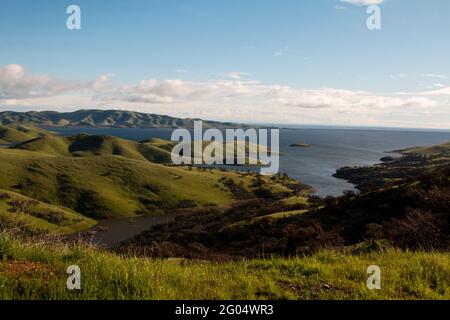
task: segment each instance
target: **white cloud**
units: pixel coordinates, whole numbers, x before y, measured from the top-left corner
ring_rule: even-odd
[[[240,96],[253,96],[258,94],[259,90],[259,83],[255,81],[225,80],[214,80],[203,82],[186,81],[178,79],[160,81],[155,79],[141,80],[137,85],[124,86],[111,92],[104,93],[100,98],[107,100],[120,100],[132,102],[162,103],[180,103],[190,101],[199,101],[218,98],[225,99],[229,99]]]
[[[450,95],[450,87],[440,86],[439,85],[439,89],[422,92],[418,93],[418,95],[427,96],[445,96]]]
[[[448,77],[444,75],[436,74],[424,74],[421,76],[425,77],[432,78],[447,79]]]
[[[377,5],[381,4],[385,2],[385,0],[339,0],[342,2],[351,4],[359,6]]]
[[[364,110],[368,112],[377,110],[400,109],[415,107],[416,108],[428,108],[436,106],[436,102],[427,98],[417,97],[408,97],[384,96],[366,92],[343,90],[329,88],[325,88],[314,90],[307,90],[295,89],[288,87],[279,87],[273,89],[269,94],[279,103],[288,106],[310,109],[320,109],[327,108],[333,111],[349,111]]]
[[[241,78],[247,74],[234,72],[223,75],[227,79],[217,79],[205,81],[191,81],[176,79],[163,80],[147,79],[134,84],[118,84],[112,81],[113,74],[103,74],[93,81],[81,82],[57,79],[51,76],[28,74],[23,66],[10,65],[0,69],[0,105],[2,109],[25,110],[53,109],[63,111],[85,108],[114,108],[166,114],[182,117],[199,117],[218,120],[293,123],[332,124],[429,127],[447,127],[450,122],[450,87],[440,84],[425,92],[382,94],[370,92],[346,90],[331,88],[307,89],[278,85],[267,85],[255,80]]]
[[[93,88],[96,89],[101,89],[106,87],[111,84],[110,83],[111,79],[115,77],[116,75],[113,73],[107,73],[99,76],[93,84]]]
[[[15,64],[10,64],[0,69],[0,99],[19,99],[33,97],[52,96],[64,92],[79,90],[89,87],[90,84],[81,82],[69,81],[55,79],[46,75],[28,75],[26,70],[23,66]]]

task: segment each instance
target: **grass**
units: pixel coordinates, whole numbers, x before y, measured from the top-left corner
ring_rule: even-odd
[[[19,127],[15,128],[13,127],[0,125],[0,144],[18,143],[26,141],[37,137],[37,134],[24,127]]]
[[[68,148],[68,144],[65,138],[50,134],[47,134],[24,142],[15,147],[22,150],[38,152],[43,153],[50,155],[56,155],[67,156],[69,155]]]
[[[230,231],[237,228],[248,227],[253,225],[256,226],[262,221],[269,222],[267,221],[274,222],[278,220],[281,220],[294,217],[300,217],[308,212],[308,210],[295,210],[293,211],[279,212],[248,219],[233,223],[226,226],[221,230],[226,231]]]
[[[94,220],[87,218],[82,215],[70,210],[66,208],[58,207],[43,203],[22,195],[12,192],[0,189],[0,220],[3,225],[8,225],[9,227],[26,229],[30,231],[34,231],[55,234],[69,234],[88,229],[97,223]]]
[[[239,299],[450,299],[450,253],[432,253],[408,252],[392,249],[382,252],[354,254],[325,251],[303,258],[276,258],[265,260],[245,260],[234,262],[211,262],[175,259],[159,260],[119,256],[109,252],[80,244],[73,246],[58,244],[36,244],[19,242],[4,234],[0,234],[0,299]],[[68,291],[66,287],[66,270],[69,265],[79,265],[82,273],[82,291]],[[382,290],[368,290],[366,286],[367,275],[366,270],[369,265],[380,265],[382,272]]]
[[[236,191],[251,194],[257,190],[254,184],[257,175],[209,169],[207,170],[195,168],[170,166],[160,164],[170,160],[170,151],[175,143],[159,139],[151,139],[141,143],[108,136],[77,135],[72,137],[62,137],[47,132],[29,131],[39,136],[9,149],[0,149],[0,188],[20,193],[37,200],[57,206],[63,206],[90,217],[105,217],[114,216],[129,217],[141,214],[159,214],[175,209],[188,207],[201,207],[215,205],[229,205],[240,198]],[[270,179],[264,176],[261,180],[265,188],[273,193],[291,193],[288,179]],[[229,184],[224,184],[223,180],[232,181],[232,190]],[[17,130],[6,126],[10,130]]]
[[[408,154],[432,155],[437,155],[450,156],[450,142],[448,142],[443,144],[426,147],[413,148],[405,149],[403,153]]]
[[[53,155],[82,157],[91,156],[99,156],[112,155],[121,156],[136,160],[147,160],[154,163],[172,163],[171,154],[173,149],[179,142],[165,140],[154,138],[140,142],[132,141],[110,136],[101,136],[80,134],[70,137],[62,137],[50,133],[42,134],[37,138],[28,140],[15,147],[18,149],[41,152]],[[226,151],[228,147],[233,147],[236,151],[234,157],[236,163],[238,159],[238,155],[245,154],[244,158],[240,159],[242,163],[248,164],[252,163],[257,164],[259,160],[249,157],[249,151],[252,147],[255,152],[261,151],[270,153],[270,149],[259,145],[251,144],[249,142],[237,141],[233,143],[215,143],[206,141],[202,143],[201,153],[195,152],[194,144],[190,142],[186,142],[182,145],[191,149],[191,158],[201,158],[205,150],[206,153],[207,147],[210,153],[222,155],[221,159],[226,159]],[[16,129],[9,128],[11,131]]]
[[[137,160],[146,160],[145,156],[140,152],[141,144],[136,142],[108,136],[77,135],[72,137],[63,137],[52,134],[46,134],[37,138],[22,143],[15,148],[19,149],[45,153],[52,155],[81,157],[94,156],[98,156],[115,155]]]
[[[287,205],[303,204],[307,205],[308,203],[307,198],[301,195],[297,195],[295,196],[289,197],[282,200],[283,203]]]
[[[225,172],[218,170],[203,170],[195,168],[166,166],[143,160],[137,160],[121,156],[109,155],[101,156],[73,157],[57,155],[47,152],[5,149],[0,149],[0,188],[20,193],[40,201],[59,206],[64,206],[90,217],[119,216],[133,216],[137,214],[156,214],[182,207],[188,199],[193,206],[200,207],[210,205],[228,205],[237,200],[230,190],[221,182],[222,178],[232,179],[236,185],[240,185],[250,193],[256,175],[234,172]],[[264,176],[264,185],[274,193],[290,192],[289,188],[284,185],[284,181],[274,181]]]

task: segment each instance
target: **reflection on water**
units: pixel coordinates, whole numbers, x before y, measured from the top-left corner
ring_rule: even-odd
[[[112,219],[100,220],[97,226],[94,227],[87,235],[94,244],[110,248],[115,247],[120,244],[120,242],[127,240],[140,233],[152,227],[169,223],[174,221],[177,215],[173,214],[167,214],[163,216],[142,216],[131,218]]]

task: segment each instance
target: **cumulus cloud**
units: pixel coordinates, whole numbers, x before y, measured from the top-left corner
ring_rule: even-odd
[[[28,75],[26,70],[23,66],[15,64],[10,64],[0,69],[0,99],[20,99],[34,97],[50,96],[69,91],[80,90],[89,86],[89,84],[80,82],[61,80],[55,79],[46,75]]]
[[[108,73],[100,75],[92,84],[93,88],[94,89],[99,90],[107,87],[110,86],[110,82],[116,75],[113,73]]]
[[[344,90],[340,90],[331,88],[324,88],[316,90],[307,90],[295,89],[287,87],[279,87],[271,90],[269,95],[273,98],[280,104],[293,107],[309,109],[320,109],[327,108],[338,112],[342,111],[363,110],[368,112],[376,110],[401,109],[414,107],[419,108],[428,108],[436,106],[436,102],[428,98],[418,97],[398,97],[377,95],[372,93],[366,92]]]
[[[441,85],[443,84],[438,84],[435,86],[439,88],[435,90],[424,91],[424,92],[417,93],[417,95],[428,96],[450,96],[450,87]]]
[[[156,79],[141,80],[137,85],[128,85],[117,88],[112,92],[104,92],[96,98],[107,100],[119,100],[131,102],[160,103],[160,104],[173,103],[179,103],[191,101],[200,101],[210,99],[229,99],[241,96],[257,96],[261,89],[257,81],[219,80],[214,80],[203,82],[186,81],[178,79],[160,81]]]
[[[380,94],[372,92],[328,88],[308,89],[279,85],[268,85],[249,78],[247,73],[233,72],[223,75],[225,79],[215,79],[204,81],[190,81],[178,79],[161,80],[155,79],[146,79],[133,84],[122,84],[114,82],[115,75],[110,73],[102,74],[92,81],[82,82],[55,78],[47,75],[33,75],[20,65],[8,65],[0,69],[0,108],[18,110],[40,110],[44,109],[69,110],[84,108],[122,108],[139,111],[168,114],[181,117],[199,117],[218,120],[299,123],[313,123],[371,125],[396,125],[434,127],[450,124],[450,87],[440,84],[423,92]]]

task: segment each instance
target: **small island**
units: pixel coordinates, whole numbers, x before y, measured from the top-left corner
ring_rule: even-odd
[[[290,147],[293,147],[308,148],[312,146],[308,144],[303,141],[298,142],[293,144],[290,144]]]

